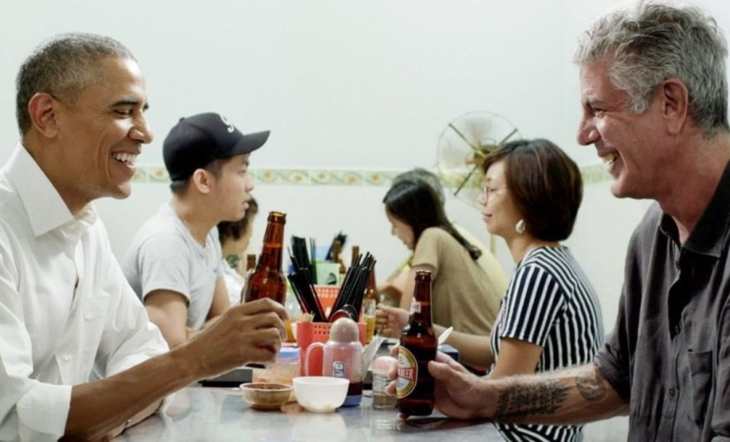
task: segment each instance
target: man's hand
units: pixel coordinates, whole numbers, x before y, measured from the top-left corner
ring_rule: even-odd
[[[435,381],[435,407],[445,415],[461,419],[467,419],[492,416],[496,407],[497,396],[496,392],[488,388],[488,381],[480,378],[469,372],[460,364],[444,353],[438,352],[436,360],[429,363],[429,370]]]
[[[284,321],[288,318],[284,307],[269,299],[261,299],[256,301],[234,306],[229,309],[207,328],[198,334],[183,348],[185,360],[193,364],[196,378],[209,377],[250,362],[267,362],[273,360],[281,345],[282,339],[285,335]]]
[[[380,330],[383,336],[396,337],[394,338],[400,337],[401,331],[407,324],[409,319],[409,312],[403,309],[399,308],[383,306],[379,306],[376,313],[376,327]]]
[[[486,390],[486,381],[479,378],[469,372],[461,365],[444,353],[437,352],[436,360],[429,363],[429,370],[435,381],[435,407],[445,415],[461,419],[468,419],[487,416],[493,414],[496,402],[496,393]],[[388,386],[386,392],[391,395],[396,395],[395,380],[397,376],[397,366],[389,372],[389,378],[393,381]]]

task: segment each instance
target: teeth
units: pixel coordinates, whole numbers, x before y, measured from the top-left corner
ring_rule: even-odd
[[[606,170],[610,170],[613,166],[615,162],[618,157],[618,155],[614,152],[615,153],[610,153],[602,157],[601,158],[606,169]]]
[[[138,154],[122,153],[116,153],[111,156],[116,160],[123,163],[128,166],[134,166],[137,155]]]

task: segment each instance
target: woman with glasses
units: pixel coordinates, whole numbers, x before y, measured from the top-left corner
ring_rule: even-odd
[[[578,167],[559,147],[544,139],[512,141],[486,158],[483,167],[485,174],[482,202],[483,219],[489,232],[505,240],[516,266],[490,336],[453,332],[446,342],[459,350],[460,361],[466,364],[490,368],[488,376],[494,378],[552,370],[591,362],[604,338],[601,310],[594,289],[568,248],[560,243],[571,234],[582,198],[582,181]],[[505,439],[511,441],[582,441],[581,426],[518,425],[498,423],[497,426]],[[403,326],[407,321],[407,312],[385,308],[392,328]],[[435,325],[437,335],[443,329]]]

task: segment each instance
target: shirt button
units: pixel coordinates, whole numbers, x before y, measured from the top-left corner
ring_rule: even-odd
[[[67,362],[71,360],[71,355],[67,354],[63,354],[65,355],[62,355],[62,360],[65,362]]]
[[[94,319],[94,317],[93,313],[86,313],[84,314],[84,318],[86,321],[90,321]]]
[[[676,394],[676,390],[673,386],[672,388],[669,388],[668,393],[670,398],[674,398]]]

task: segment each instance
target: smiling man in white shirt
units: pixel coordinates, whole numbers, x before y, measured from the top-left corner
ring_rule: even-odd
[[[110,249],[107,233],[90,202],[104,196],[128,197],[136,154],[153,138],[143,115],[147,105],[144,80],[135,59],[125,47],[110,38],[87,34],[69,34],[53,39],[34,52],[21,67],[17,80],[17,115],[22,141],[0,173],[0,382],[0,440],[97,439],[114,433],[157,410],[162,397],[200,378],[211,376],[247,362],[272,360],[279,346],[285,311],[274,302],[258,302],[233,308],[195,339],[169,353],[158,328],[150,323],[143,307],[127,283]],[[96,381],[92,373],[97,373],[104,378]]]

